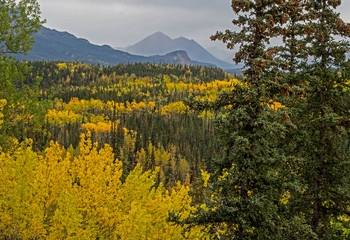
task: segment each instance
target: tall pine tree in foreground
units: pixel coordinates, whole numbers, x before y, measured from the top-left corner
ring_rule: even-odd
[[[195,109],[214,109],[218,114],[215,123],[221,145],[225,150],[225,154],[214,162],[216,171],[211,180],[210,195],[205,207],[198,208],[191,218],[187,219],[181,223],[196,225],[205,225],[213,238],[224,239],[283,239],[287,236],[303,239],[310,237],[304,229],[304,219],[286,216],[286,204],[292,177],[292,158],[287,157],[282,146],[286,132],[295,128],[288,114],[289,109],[284,107],[283,103],[292,97],[293,89],[283,83],[282,73],[279,67],[287,65],[277,57],[278,51],[276,47],[267,48],[271,40],[280,34],[281,27],[284,23],[280,6],[283,1],[256,1],[232,1],[232,9],[238,16],[237,20],[233,20],[233,24],[241,28],[240,32],[232,32],[228,30],[224,33],[219,32],[211,38],[222,40],[231,49],[239,44],[239,50],[234,59],[236,63],[244,62],[245,66],[245,79],[241,84],[237,84],[232,91],[223,93],[212,103],[189,101],[188,104]],[[176,221],[176,215],[171,217]]]
[[[293,121],[298,125],[298,132],[291,141],[296,143],[293,153],[302,161],[298,168],[303,186],[300,192],[291,198],[290,202],[296,211],[306,217],[308,224],[319,239],[346,239],[343,233],[346,222],[341,221],[349,218],[350,201],[350,164],[349,141],[350,112],[349,107],[350,102],[349,81],[349,61],[346,61],[346,54],[349,50],[349,42],[344,40],[350,36],[350,26],[342,21],[335,9],[341,5],[341,0],[308,0],[306,4],[305,12],[308,16],[308,20],[305,25],[308,53],[312,62],[300,69],[300,74],[303,78],[302,85],[307,95],[298,104],[290,107],[295,112]]]
[[[280,34],[284,45],[276,47],[276,48],[279,53],[279,57],[283,63],[283,67],[286,73],[284,77],[289,80],[288,83],[292,84],[297,83],[297,79],[296,74],[299,72],[298,69],[307,62],[308,53],[307,48],[307,41],[304,36],[305,34],[305,23],[308,19],[309,15],[305,13],[305,8],[308,0],[285,0],[280,2],[279,6],[280,20]]]
[[[349,216],[349,168],[349,102],[349,61],[346,61],[345,53],[349,50],[349,43],[339,37],[347,38],[350,34],[349,25],[344,23],[334,10],[341,4],[340,0],[324,0],[244,1],[232,0],[232,8],[239,18],[232,23],[241,28],[240,32],[217,33],[212,39],[222,40],[230,49],[239,44],[240,48],[235,58],[236,63],[244,62],[246,67],[245,80],[242,85],[237,85],[232,92],[224,93],[213,103],[189,101],[189,105],[196,109],[214,109],[219,113],[216,122],[217,130],[222,146],[226,151],[224,156],[215,162],[216,171],[211,180],[210,196],[205,207],[198,208],[192,217],[181,222],[196,225],[205,225],[211,232],[213,237],[235,239],[346,239],[345,231]],[[282,37],[284,46],[266,48],[273,37]]]

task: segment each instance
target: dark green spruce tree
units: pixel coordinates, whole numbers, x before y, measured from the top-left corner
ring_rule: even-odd
[[[295,144],[294,153],[301,161],[298,167],[298,174],[301,178],[302,186],[299,193],[291,198],[290,202],[306,219],[308,224],[316,235],[315,239],[349,239],[350,237],[343,235],[344,228],[350,228],[341,220],[350,218],[350,166],[349,137],[350,115],[349,68],[349,62],[346,58],[346,54],[349,50],[349,42],[345,40],[350,36],[350,26],[342,21],[335,9],[341,5],[341,0],[307,0],[305,6],[305,13],[308,19],[305,23],[305,39],[307,43],[307,51],[311,62],[299,70],[299,75],[304,79],[300,82],[305,91],[305,96],[295,105],[290,107],[294,113],[292,119],[299,129],[292,140]]]
[[[283,43],[283,45],[276,47],[279,53],[279,57],[284,64],[280,66],[285,72],[284,78],[291,80],[286,82],[290,84],[296,84],[298,79],[296,76],[300,67],[307,62],[308,53],[307,48],[307,39],[305,39],[305,24],[309,17],[309,16],[305,11],[306,5],[308,0],[284,0],[279,4],[280,24],[280,33]]]
[[[281,30],[286,20],[283,19],[281,5],[284,1],[274,0],[269,1],[259,0],[232,0],[232,9],[238,17],[232,23],[241,30],[237,33],[228,30],[224,33],[219,32],[211,38],[215,40],[222,40],[231,50],[239,44],[239,50],[235,56],[235,63],[245,63],[245,77],[241,84],[237,84],[232,91],[222,93],[214,103],[201,102],[191,100],[187,103],[194,109],[210,109],[218,112],[215,122],[220,144],[225,153],[222,157],[215,160],[214,165],[215,172],[211,178],[210,195],[206,202],[206,207],[197,209],[192,216],[182,221],[174,214],[169,218],[184,224],[205,226],[212,238],[223,239],[307,239],[311,237],[308,233],[304,219],[286,215],[286,204],[288,200],[291,186],[293,159],[286,156],[283,146],[284,141],[287,131],[293,131],[295,127],[290,118],[288,109],[280,105],[292,98],[294,89],[283,82],[283,71],[279,70],[287,64],[278,58],[279,48],[274,47],[268,48],[270,41],[281,34]]]

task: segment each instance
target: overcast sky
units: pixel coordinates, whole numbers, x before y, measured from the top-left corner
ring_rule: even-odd
[[[223,44],[219,42],[210,42],[209,36],[219,30],[232,29],[231,21],[234,17],[231,7],[231,0],[37,0],[41,6],[42,16],[47,20],[46,27],[52,28],[62,31],[67,31],[78,37],[87,39],[92,43],[100,45],[106,44],[115,47],[125,47],[134,44],[147,36],[156,32],[161,31],[173,38],[182,36],[196,41],[205,47],[216,46],[222,46]],[[340,10],[343,20],[350,23],[350,0],[342,0],[343,4]]]

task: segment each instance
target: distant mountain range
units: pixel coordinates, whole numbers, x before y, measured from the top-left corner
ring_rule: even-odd
[[[43,61],[47,60],[54,61],[76,61],[93,64],[110,65],[115,65],[125,63],[148,63],[165,64],[188,65],[219,67],[227,71],[237,68],[232,64],[222,61],[216,58],[206,50],[193,40],[189,40],[185,38],[172,39],[160,32],[154,34],[146,38],[140,42],[124,50],[118,50],[106,45],[101,46],[90,43],[87,39],[78,38],[70,33],[47,28],[43,26],[41,30],[35,35],[35,43],[32,49],[27,56],[21,55],[16,55],[17,60],[38,61]]]
[[[170,64],[191,65],[214,66],[214,65],[191,60],[185,51],[175,51],[162,55],[148,57],[144,56],[130,54],[124,51],[116,50],[107,45],[100,46],[92,44],[87,39],[78,38],[67,32],[62,32],[52,29],[47,28],[43,26],[41,30],[36,34],[34,35],[35,39],[35,43],[32,49],[27,56],[21,55],[16,55],[17,60],[40,61],[46,60],[57,61],[78,61],[86,63],[106,65],[115,65],[123,63],[134,63],[139,62],[143,63]]]
[[[209,63],[224,69],[230,69],[234,68],[234,65],[227,62],[222,61],[215,57],[195,41],[182,37],[177,38],[173,39],[161,32],[156,32],[137,43],[124,49],[128,52],[134,54],[146,56],[161,55],[174,51],[183,50],[187,52],[189,57],[193,60],[198,62],[202,62]]]

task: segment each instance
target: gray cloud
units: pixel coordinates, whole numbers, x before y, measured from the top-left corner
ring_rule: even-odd
[[[135,43],[154,32],[161,31],[174,38],[182,36],[194,39],[204,46],[223,45],[219,42],[214,43],[209,40],[210,35],[215,33],[218,30],[232,29],[231,21],[234,16],[230,6],[232,0],[58,0],[37,0],[41,6],[42,15],[47,21],[46,26],[63,31],[68,31],[77,36],[85,38],[94,43],[99,44],[108,44],[114,47],[124,47]],[[343,4],[340,9],[344,20],[350,22],[350,2],[349,0],[343,0]]]
[[[162,7],[179,8],[194,9],[192,10],[199,9],[211,9],[215,8],[218,9],[229,6],[230,2],[229,0],[97,0],[99,1],[93,0],[72,0],[74,2],[84,4],[111,6],[118,4],[124,4],[141,7],[146,6],[153,6],[157,8]],[[55,0],[45,0],[54,2]]]

